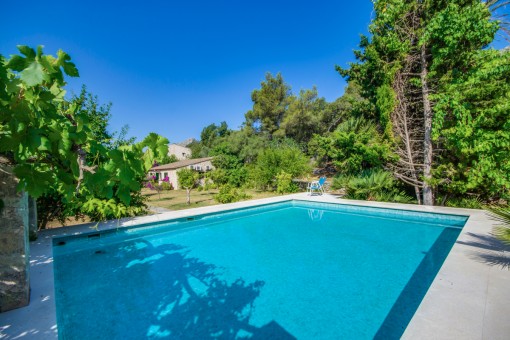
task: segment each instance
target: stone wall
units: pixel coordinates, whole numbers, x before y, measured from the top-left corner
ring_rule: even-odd
[[[29,302],[29,246],[28,242],[29,222],[29,201],[27,193],[17,193],[16,188],[18,181],[12,172],[12,167],[8,165],[5,159],[0,157],[0,198],[3,203],[3,207],[0,213],[0,312],[26,306]]]

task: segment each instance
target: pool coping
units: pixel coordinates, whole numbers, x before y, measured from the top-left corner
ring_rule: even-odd
[[[507,319],[510,312],[510,269],[510,248],[503,245],[493,237],[491,233],[494,222],[481,210],[423,206],[402,204],[348,200],[329,195],[309,196],[305,193],[296,194],[235,203],[176,211],[101,223],[96,227],[99,231],[187,217],[293,200],[297,200],[416,211],[470,216],[457,240],[401,338],[408,339],[505,339],[510,333],[510,324]],[[55,308],[53,276],[52,238],[57,236],[74,235],[90,232],[95,224],[88,224],[47,230],[40,232],[37,240],[30,243],[31,302],[28,306],[0,314],[0,339],[58,339]]]

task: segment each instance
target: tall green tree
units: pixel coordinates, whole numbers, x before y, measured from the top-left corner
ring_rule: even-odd
[[[306,145],[314,134],[321,132],[322,128],[320,119],[323,115],[326,108],[326,103],[325,99],[319,97],[317,89],[315,87],[310,90],[301,90],[298,97],[291,97],[287,112],[284,116],[279,129],[275,133],[276,136],[291,138],[299,143],[303,143]]]
[[[246,181],[246,177],[247,173],[244,162],[239,154],[239,150],[236,150],[234,145],[224,142],[219,144],[210,152],[214,157],[212,161],[216,169],[213,171],[212,175],[214,182],[221,185],[224,184],[229,184],[236,187],[243,185]]]
[[[510,199],[510,81],[510,50],[484,50],[478,52],[478,56],[472,59],[472,66],[469,71],[456,75],[456,80],[446,84],[444,90],[432,97],[436,100],[433,138],[441,142],[449,152],[440,155],[439,162],[434,174],[438,185],[446,196],[456,196],[475,195],[484,200],[495,200],[499,198]]]
[[[324,109],[320,118],[321,134],[334,131],[338,125],[351,117],[370,116],[370,114],[366,114],[372,109],[367,100],[360,94],[360,86],[354,81],[352,81],[347,84],[344,94],[333,102],[327,103],[325,109]]]
[[[237,131],[232,131],[228,135],[218,139],[210,153],[210,155],[219,155],[225,153],[235,155],[243,163],[249,164],[255,162],[257,156],[261,149],[265,148],[269,143],[267,136],[255,133],[252,129],[245,128]]]
[[[358,62],[352,64],[348,70],[338,68],[341,74],[361,85],[363,96],[368,99],[374,109],[373,113],[386,137],[394,143],[395,151],[399,157],[393,168],[394,174],[400,179],[414,186],[418,200],[423,204],[430,205],[434,203],[434,183],[433,174],[437,159],[439,147],[439,140],[433,141],[433,123],[437,98],[433,95],[447,90],[449,84],[457,79],[456,75],[470,70],[473,66],[472,62],[478,52],[492,41],[499,25],[490,19],[491,14],[487,4],[478,0],[460,1],[425,1],[379,0],[374,3],[375,15],[369,29],[371,37],[362,37],[360,44],[361,50],[354,52]]]
[[[103,145],[107,145],[112,142],[113,134],[108,131],[108,124],[111,117],[111,109],[112,103],[105,104],[101,105],[99,102],[98,97],[87,91],[87,87],[83,84],[79,95],[74,95],[70,101],[71,105],[75,104],[79,112],[88,118],[89,125],[91,132],[95,135],[97,140]]]
[[[219,138],[224,137],[229,134],[228,124],[224,121],[217,125],[213,123],[207,126],[203,129],[200,136],[200,140],[203,145],[208,148],[211,148],[214,144]]]
[[[279,73],[274,77],[269,73],[267,73],[264,82],[261,83],[261,88],[252,92],[253,108],[245,114],[245,125],[258,132],[266,133],[271,140],[273,135],[280,127],[288,108],[290,102],[291,92],[290,86],[285,83],[281,74]]]

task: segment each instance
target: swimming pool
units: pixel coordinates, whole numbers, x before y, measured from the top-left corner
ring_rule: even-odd
[[[465,223],[467,217],[323,203],[292,201],[223,213],[206,215],[108,232],[54,239],[54,267],[58,328],[60,338],[171,338],[186,339],[227,338],[291,339],[326,338],[398,338],[406,327]]]

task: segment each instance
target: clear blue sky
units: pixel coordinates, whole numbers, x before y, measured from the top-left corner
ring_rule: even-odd
[[[68,91],[79,92],[82,83],[104,103],[113,102],[110,130],[119,130],[125,123],[130,126],[130,134],[140,139],[150,132],[156,132],[175,142],[191,137],[198,138],[203,126],[225,120],[231,128],[238,128],[244,120],[244,113],[252,107],[251,92],[260,86],[266,72],[281,73],[294,92],[316,85],[320,95],[331,101],[342,95],[346,83],[334,70],[335,64],[346,66],[353,58],[352,50],[357,47],[360,33],[366,33],[372,12],[371,0],[349,1],[149,1],[49,1],[25,1],[9,1],[3,4],[4,14],[0,23],[0,53],[7,56],[17,52],[15,45],[45,45],[45,53],[54,54],[59,48],[69,53],[80,71],[80,78],[69,80]]]

